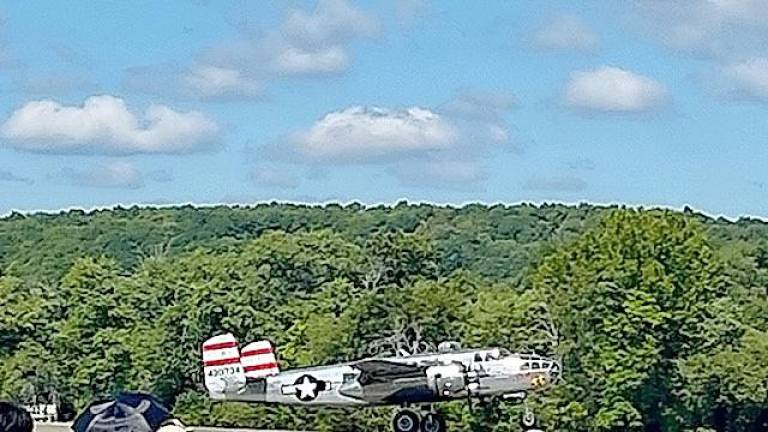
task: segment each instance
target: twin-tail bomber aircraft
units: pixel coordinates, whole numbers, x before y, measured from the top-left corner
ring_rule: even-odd
[[[271,342],[265,340],[250,343],[239,349],[237,341],[231,333],[213,336],[202,344],[202,353],[206,387],[212,399],[220,400],[297,405],[351,407],[397,405],[402,407],[393,418],[394,432],[446,432],[446,421],[432,406],[438,402],[459,399],[489,401],[499,398],[523,400],[529,392],[543,389],[557,381],[561,371],[559,362],[538,356],[517,354],[499,348],[462,350],[457,343],[446,342],[439,345],[437,352],[396,357],[376,357],[340,364],[280,371]],[[532,412],[526,409],[522,422],[525,427],[533,427],[535,422]],[[410,409],[418,405],[423,413]]]

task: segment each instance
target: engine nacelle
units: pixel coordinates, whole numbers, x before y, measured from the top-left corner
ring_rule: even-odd
[[[426,369],[426,374],[428,385],[437,396],[449,397],[454,396],[466,391],[466,385],[467,381],[464,367],[460,364],[449,364],[432,366]]]
[[[456,341],[445,341],[438,344],[438,353],[446,353],[461,350],[461,343]]]

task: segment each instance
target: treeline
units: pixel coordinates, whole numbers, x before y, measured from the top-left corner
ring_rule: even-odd
[[[564,360],[565,382],[529,401],[549,431],[768,431],[768,225],[757,220],[719,221],[690,211],[640,210],[612,207],[540,205],[450,207],[401,203],[392,207],[272,205],[239,208],[219,207],[138,208],[28,215],[14,214],[0,220],[0,398],[56,397],[76,410],[97,397],[122,389],[151,391],[165,399],[189,423],[344,431],[389,430],[390,409],[309,409],[211,403],[204,395],[198,350],[202,340],[220,330],[230,330],[244,341],[267,337],[277,343],[282,368],[361,358],[400,346],[422,349],[441,340],[457,340],[468,346],[504,346],[513,350],[559,356]],[[444,406],[453,430],[517,431],[521,407],[503,404],[469,411],[463,402]]]

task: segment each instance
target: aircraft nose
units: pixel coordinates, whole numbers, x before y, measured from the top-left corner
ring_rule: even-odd
[[[539,369],[537,374],[532,378],[531,383],[532,388],[536,390],[542,389],[557,383],[560,379],[562,368],[560,362],[552,359],[546,359],[542,362],[547,365],[544,369]]]
[[[551,364],[549,371],[549,374],[553,383],[558,381],[561,375],[562,369],[560,362],[556,361],[552,361]]]

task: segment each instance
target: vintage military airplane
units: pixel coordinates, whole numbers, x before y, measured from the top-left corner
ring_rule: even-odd
[[[231,333],[213,336],[202,344],[202,352],[206,387],[212,399],[251,402],[324,406],[365,406],[398,405],[404,408],[393,417],[394,432],[446,432],[445,420],[431,405],[437,402],[458,399],[479,399],[487,401],[495,398],[523,400],[529,392],[548,387],[559,378],[561,367],[558,361],[532,355],[513,354],[502,348],[462,350],[458,344],[450,342],[441,344],[436,352],[398,357],[371,358],[340,364],[280,371],[272,344],[268,341],[252,342],[239,349],[237,340]],[[528,427],[534,426],[535,420],[531,412],[527,410],[522,423]],[[422,415],[411,406],[419,406],[426,409]]]

